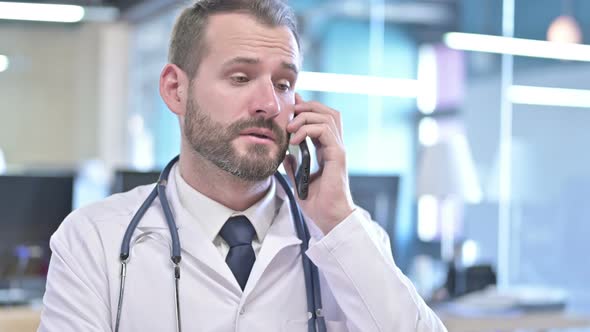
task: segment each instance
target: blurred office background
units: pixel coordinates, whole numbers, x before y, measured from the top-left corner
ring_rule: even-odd
[[[587,263],[590,228],[590,156],[585,145],[590,141],[590,63],[590,6],[587,0],[291,0],[299,19],[305,62],[297,87],[305,99],[317,99],[342,113],[354,199],[370,211],[391,236],[395,260],[427,299],[435,299],[437,289],[448,283],[449,265],[460,271],[473,266],[490,267],[498,287],[532,286],[566,293],[568,310],[590,314],[590,267]],[[45,267],[48,236],[58,224],[65,210],[76,208],[128,187],[124,182],[144,181],[140,172],[157,171],[180,150],[178,121],[160,99],[158,88],[159,73],[166,61],[169,35],[181,0],[73,0],[61,2],[82,6],[85,11],[81,20],[73,23],[40,22],[0,19],[0,164],[0,199],[0,280],[0,287],[23,287],[23,280],[42,280]],[[67,203],[43,204],[33,200],[43,186],[66,186],[70,178],[73,190],[60,196]],[[32,198],[19,208],[15,207],[15,197]],[[61,211],[41,211],[60,204]],[[28,190],[31,180],[39,185]]]

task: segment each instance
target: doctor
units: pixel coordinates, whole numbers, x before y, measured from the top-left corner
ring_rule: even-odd
[[[307,255],[318,268],[323,307],[319,315],[325,320],[328,331],[392,331],[405,332],[447,331],[393,262],[388,236],[370,217],[353,203],[349,190],[340,114],[317,102],[306,102],[294,92],[302,61],[293,12],[278,0],[205,0],[185,9],[176,21],[169,50],[169,61],[160,76],[160,93],[168,108],[178,116],[182,134],[180,160],[171,168],[165,191],[176,225],[181,246],[179,297],[175,296],[174,266],[170,258],[171,235],[164,216],[162,200],[158,198],[150,205],[133,234],[120,315],[120,331],[176,331],[179,319],[183,331],[309,331],[306,282],[301,255]],[[152,190],[153,185],[140,187],[73,212],[51,238],[52,254],[39,332],[114,331],[117,324],[121,281],[121,242],[130,221]],[[293,179],[293,159],[285,156],[288,143],[299,144],[307,135],[315,143],[321,170],[312,176],[307,200],[298,202],[312,236],[307,252],[301,253],[301,241],[296,234],[287,192],[272,175],[283,162],[289,178]]]

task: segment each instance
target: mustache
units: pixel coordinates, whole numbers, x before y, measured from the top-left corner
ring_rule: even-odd
[[[287,132],[278,126],[273,120],[269,120],[262,118],[252,118],[250,119],[240,120],[235,122],[229,126],[228,131],[232,138],[238,137],[243,130],[251,128],[262,128],[271,130],[275,136],[280,141],[286,140]]]

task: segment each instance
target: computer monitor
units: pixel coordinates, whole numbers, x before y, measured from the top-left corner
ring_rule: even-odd
[[[116,170],[115,173],[112,187],[111,192],[114,193],[126,192],[138,186],[150,184],[157,182],[161,171],[148,171],[144,172],[140,171],[124,170]]]
[[[377,176],[371,175],[355,175],[349,175],[349,179],[352,195],[355,203],[370,213],[374,220],[378,222],[392,235],[396,219],[396,214],[398,202],[399,176],[393,175],[381,175]],[[116,170],[112,188],[112,192],[116,193],[128,191],[138,186],[154,183],[159,179],[160,171],[149,171],[145,172],[126,170]]]
[[[389,234],[392,239],[394,238],[394,232],[397,214],[399,185],[399,176],[395,175],[363,175],[353,174],[349,176],[349,182],[352,196],[355,203],[370,213],[372,218],[380,224]]]
[[[0,279],[11,278],[17,272],[24,259],[29,259],[28,255],[36,256],[36,267],[20,267],[27,270],[19,273],[33,274],[44,277],[50,255],[49,242],[51,235],[55,232],[62,221],[72,210],[73,189],[74,175],[42,176],[20,176],[2,175],[0,179]]]

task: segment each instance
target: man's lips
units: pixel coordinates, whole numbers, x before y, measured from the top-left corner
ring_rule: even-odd
[[[267,129],[263,128],[251,128],[244,130],[239,134],[242,136],[251,136],[256,137],[262,139],[267,139],[273,141],[275,141],[275,136],[272,130]]]

